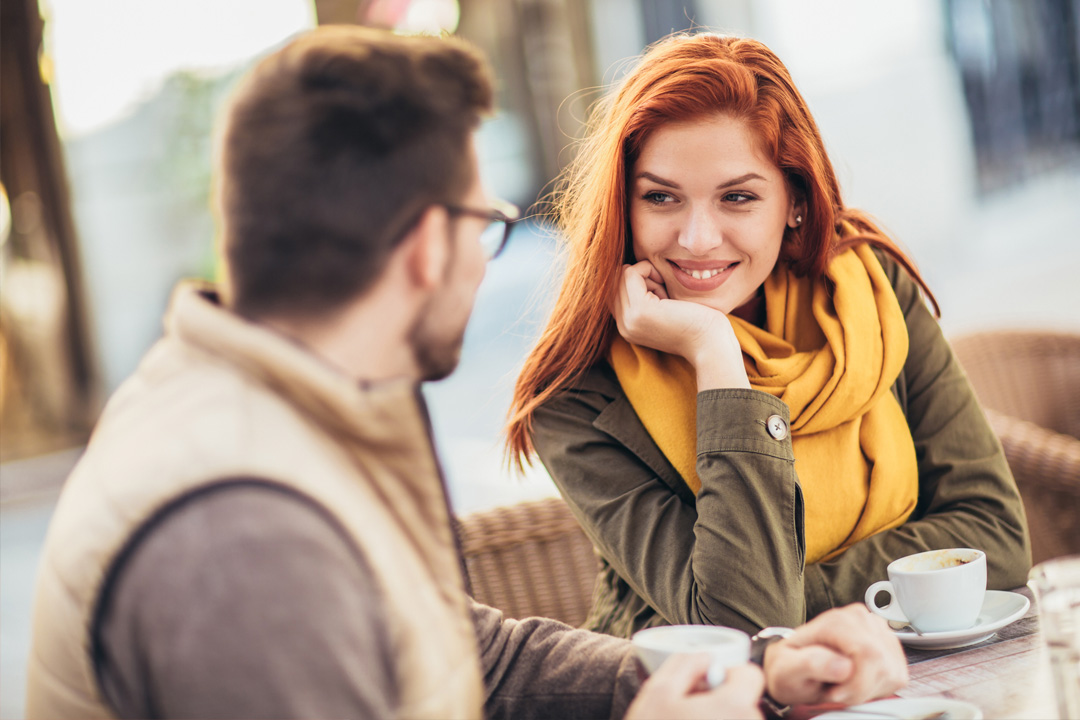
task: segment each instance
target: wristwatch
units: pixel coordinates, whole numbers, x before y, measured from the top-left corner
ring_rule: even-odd
[[[778,641],[791,636],[796,631],[791,628],[770,626],[763,629],[751,638],[751,649],[750,660],[756,665],[763,667],[765,652],[768,646]],[[766,690],[761,700],[761,707],[767,717],[783,718],[790,710],[790,706],[782,706],[771,697]]]
[[[770,626],[763,629],[751,638],[751,644],[750,661],[759,666],[763,666],[765,652],[767,647],[773,643],[791,636],[796,631],[791,628]]]

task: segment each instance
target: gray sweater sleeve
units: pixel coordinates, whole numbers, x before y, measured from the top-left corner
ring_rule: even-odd
[[[107,585],[94,629],[95,667],[107,702],[121,717],[248,718],[394,718],[398,698],[386,620],[387,609],[365,559],[332,518],[300,496],[257,481],[224,485],[189,497],[160,514],[123,554]],[[639,684],[628,643],[544,619],[504,620],[498,609],[471,603],[486,692],[485,716],[492,718],[617,718],[623,715]]]

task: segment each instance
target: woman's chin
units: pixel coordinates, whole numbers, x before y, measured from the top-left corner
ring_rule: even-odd
[[[695,295],[693,296],[673,296],[672,299],[680,300],[697,304],[716,310],[726,315],[730,313],[736,305],[722,297],[713,297],[702,295]]]

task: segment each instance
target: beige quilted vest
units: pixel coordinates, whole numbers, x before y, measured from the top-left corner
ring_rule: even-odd
[[[166,333],[108,405],[79,464],[67,482],[48,531],[37,582],[26,708],[29,718],[99,718],[113,715],[101,697],[90,653],[90,629],[104,577],[133,531],[173,498],[230,476],[258,476],[284,483],[318,502],[349,531],[373,568],[385,597],[403,718],[474,718],[482,716],[483,690],[477,647],[439,475],[415,386],[404,381],[362,389],[291,342],[220,309],[192,283],[179,286],[166,321]]]

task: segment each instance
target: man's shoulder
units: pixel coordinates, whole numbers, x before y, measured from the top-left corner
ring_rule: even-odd
[[[99,429],[120,425],[127,434],[142,427],[157,433],[167,430],[182,431],[184,427],[193,427],[191,421],[194,416],[203,420],[196,427],[214,426],[214,433],[219,435],[233,427],[267,423],[268,418],[295,414],[295,410],[281,397],[244,369],[195,351],[172,338],[166,337],[159,341],[144,357],[133,375],[120,386],[110,399],[98,423]]]

